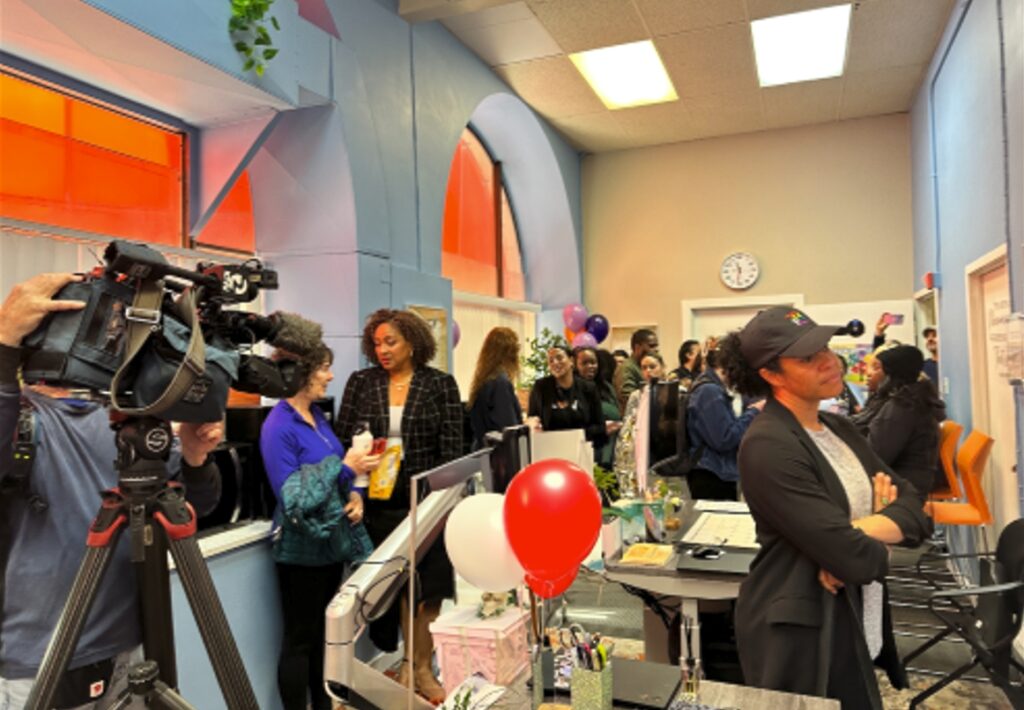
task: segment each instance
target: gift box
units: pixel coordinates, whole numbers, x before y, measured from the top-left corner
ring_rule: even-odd
[[[498,685],[507,685],[526,670],[530,661],[527,635],[528,611],[513,607],[493,618],[479,619],[475,606],[455,609],[438,617],[429,627],[433,637],[443,684],[447,693],[451,693],[469,676],[479,672],[489,681]]]

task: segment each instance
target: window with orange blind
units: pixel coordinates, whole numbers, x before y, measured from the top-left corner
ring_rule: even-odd
[[[242,171],[206,225],[198,235],[197,242],[201,245],[251,253],[255,253],[255,226],[250,181],[248,171]]]
[[[174,246],[184,246],[185,231],[185,135],[0,71],[0,216],[59,227]]]
[[[479,139],[470,130],[464,130],[457,146],[450,170],[443,223],[442,244],[442,275],[451,279],[456,290],[517,300],[526,298],[519,245],[513,215],[506,192],[501,184],[500,167],[494,163]]]

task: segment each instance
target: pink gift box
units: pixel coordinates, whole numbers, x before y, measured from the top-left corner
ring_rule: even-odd
[[[497,617],[482,619],[478,617],[476,607],[468,608],[457,608],[438,617],[429,627],[433,637],[445,690],[449,694],[468,677],[479,672],[489,681],[498,685],[507,685],[524,672],[529,663],[529,652],[527,635],[528,611],[513,606]]]

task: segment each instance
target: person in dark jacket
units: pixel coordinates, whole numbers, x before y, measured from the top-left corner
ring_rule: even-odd
[[[546,431],[582,429],[587,440],[593,444],[595,451],[607,441],[611,422],[605,422],[597,389],[594,383],[575,376],[571,351],[565,346],[555,346],[548,350],[548,365],[551,375],[538,379],[534,384],[529,398],[528,416],[539,418],[541,428]]]
[[[687,482],[693,499],[737,500],[739,474],[736,457],[742,438],[756,415],[764,408],[764,399],[750,405],[738,417],[733,411],[733,397],[726,389],[725,372],[720,366],[717,350],[710,350],[707,355],[707,369],[691,384],[687,412],[687,429],[692,453],[702,448],[703,452],[695,467],[687,473]]]
[[[838,699],[844,708],[882,708],[873,668],[873,661],[885,668],[896,687],[905,687],[906,678],[896,651],[884,585],[889,563],[889,544],[918,544],[933,528],[912,485],[897,475],[879,458],[848,419],[818,410],[821,400],[836,396],[842,387],[841,365],[827,346],[839,326],[818,326],[798,308],[774,307],[760,312],[739,332],[728,335],[719,349],[729,379],[743,395],[769,397],[763,412],[754,419],[741,444],[738,459],[742,489],[755,522],[760,549],[740,590],[736,607],[736,637],[745,682],[753,686]]]
[[[379,546],[408,515],[411,503],[409,492],[411,477],[462,456],[464,411],[455,379],[449,374],[428,366],[438,347],[427,323],[413,312],[383,308],[370,315],[363,331],[362,352],[372,366],[353,373],[347,382],[336,425],[339,440],[348,447],[358,424],[367,421],[375,438],[388,438],[383,462],[371,478],[366,505],[366,526],[373,543]],[[402,686],[414,681],[417,692],[438,705],[446,696],[432,669],[433,641],[428,625],[439,615],[442,600],[454,596],[454,572],[441,537],[416,563],[420,586],[413,636],[413,669],[403,661],[397,677]],[[379,649],[396,651],[400,624],[406,639],[407,610],[403,609],[408,595],[401,594],[401,600],[370,624],[370,637]],[[389,486],[390,476],[384,476],[398,460],[397,476]],[[420,492],[421,497],[430,492],[425,486]]]
[[[682,343],[678,352],[679,367],[675,369],[673,373],[683,389],[689,389],[693,381],[704,371],[703,355],[700,341],[689,339]]]
[[[468,403],[473,434],[473,451],[482,448],[485,433],[492,431],[500,431],[508,427],[523,424],[522,410],[513,383],[517,377],[519,369],[519,352],[520,348],[518,335],[508,327],[495,327],[488,333],[481,348],[469,395]]]
[[[871,381],[881,380],[864,411],[852,418],[859,431],[866,436],[874,451],[900,476],[910,481],[921,496],[926,496],[932,489],[938,465],[939,423],[945,419],[945,405],[939,398],[933,382],[928,377],[922,377],[924,358],[919,349],[910,345],[900,345],[877,352],[869,367],[869,377]]]
[[[622,425],[622,416],[619,409],[617,396],[612,382],[616,365],[614,358],[611,353],[588,346],[573,349],[576,374],[581,378],[591,382],[597,387],[603,415],[606,422],[609,436],[604,445],[595,448],[595,462],[610,471],[614,462],[614,453],[618,432]]]

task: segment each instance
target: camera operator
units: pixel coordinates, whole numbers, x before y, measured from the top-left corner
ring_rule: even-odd
[[[0,482],[10,483],[14,469],[13,444],[23,409],[31,408],[34,427],[35,457],[25,486],[0,486],[0,557],[2,618],[0,622],[0,709],[23,707],[85,551],[85,540],[100,503],[98,492],[117,485],[115,432],[111,431],[107,409],[96,401],[75,398],[71,391],[40,385],[18,386],[21,340],[39,326],[48,313],[85,307],[81,301],[57,301],[52,298],[62,287],[81,278],[70,274],[42,274],[15,286],[0,308]],[[55,705],[61,708],[107,708],[116,702],[130,664],[141,660],[141,628],[134,571],[130,560],[128,535],[123,538],[113,556],[68,669],[57,690]],[[181,424],[178,442],[168,463],[168,474],[186,484],[188,499],[200,516],[215,507],[220,495],[220,475],[207,457],[223,437],[222,423],[194,424]]]

